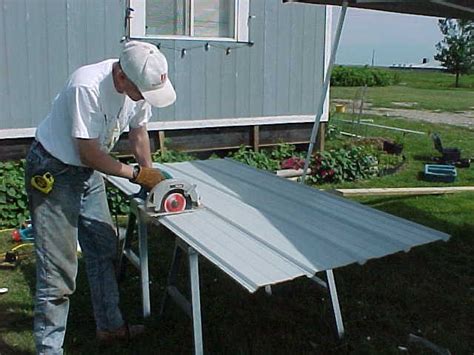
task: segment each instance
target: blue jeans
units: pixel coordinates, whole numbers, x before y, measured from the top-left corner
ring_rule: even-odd
[[[119,307],[119,295],[114,266],[117,256],[117,238],[108,207],[103,179],[98,173],[88,168],[67,165],[50,155],[38,142],[34,142],[27,156],[25,178],[35,239],[36,253],[36,286],[34,332],[37,354],[62,354],[62,350],[69,307],[69,297],[75,290],[78,261],[77,254],[77,242],[79,241],[85,260],[87,274],[89,282],[97,330],[114,330],[121,327],[124,323]],[[30,185],[31,176],[42,175],[47,172],[51,173],[55,179],[52,190],[47,194],[39,191]]]

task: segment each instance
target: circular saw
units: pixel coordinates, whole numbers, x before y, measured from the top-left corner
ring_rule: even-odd
[[[196,185],[193,185],[184,180],[175,178],[163,180],[150,191],[146,200],[146,208],[155,212],[154,216],[160,216],[193,211],[201,205],[200,198],[196,190]]]

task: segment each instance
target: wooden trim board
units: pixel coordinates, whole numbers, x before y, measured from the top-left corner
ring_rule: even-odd
[[[360,196],[376,196],[399,195],[423,195],[442,194],[464,192],[474,192],[474,186],[463,186],[459,187],[426,187],[404,188],[385,188],[353,189],[337,189],[330,191],[345,197]]]

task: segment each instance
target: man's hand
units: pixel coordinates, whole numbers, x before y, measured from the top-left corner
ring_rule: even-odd
[[[134,169],[134,177],[130,181],[134,183],[138,184],[145,188],[148,192],[149,191],[160,182],[167,178],[161,173],[159,169],[145,167],[136,165]]]

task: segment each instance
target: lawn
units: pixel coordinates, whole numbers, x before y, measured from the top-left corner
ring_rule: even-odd
[[[400,108],[406,108],[396,104],[399,103],[413,103],[412,109],[422,109],[435,111],[452,112],[474,110],[474,75],[461,76],[461,88],[453,88],[454,82],[454,77],[452,74],[435,72],[421,73],[409,71],[404,71],[396,70],[401,79],[398,85],[383,87],[368,87],[365,98],[367,102],[375,107]],[[331,87],[331,99],[354,99],[359,88],[355,87]]]
[[[474,314],[473,284],[474,246],[473,193],[460,193],[451,195],[357,198],[361,203],[451,234],[451,240],[417,247],[407,253],[399,253],[383,258],[369,261],[363,265],[351,265],[334,270],[347,336],[341,341],[335,339],[328,295],[305,277],[273,287],[273,296],[267,296],[263,290],[251,295],[211,264],[201,258],[201,296],[205,351],[216,354],[288,354],[313,353],[336,354],[430,354],[426,348],[408,341],[409,334],[414,334],[450,350],[452,354],[471,354],[474,348],[472,321]],[[83,261],[80,265],[77,290],[72,299],[65,348],[67,354],[153,354],[189,354],[193,350],[191,321],[175,306],[170,304],[163,318],[157,316],[173,248],[173,237],[164,229],[154,229],[149,243],[152,305],[152,317],[146,320],[147,329],[146,336],[130,345],[117,345],[108,349],[98,348],[94,341],[94,325]],[[32,353],[34,349],[31,331],[32,321],[32,296],[34,288],[34,258],[28,255],[15,270],[0,270],[0,287],[9,287],[9,293],[0,296],[0,354]],[[403,138],[406,163],[397,174],[360,182],[321,186],[327,188],[430,186],[474,186],[474,168],[458,169],[459,177],[455,183],[449,184],[424,182],[420,177],[423,164],[436,154],[429,136],[408,134]],[[397,119],[370,116],[376,123],[426,132],[439,131],[445,145],[460,147],[463,157],[474,157],[474,131],[463,128]],[[130,322],[142,322],[138,273],[131,269],[121,286],[122,308]],[[400,134],[381,129],[368,128],[365,133],[372,136],[400,138]],[[9,231],[0,233],[0,251],[11,248]],[[328,140],[328,150],[347,142],[343,137]],[[186,265],[182,266],[179,278],[185,289]],[[333,118],[348,118],[344,115]]]

